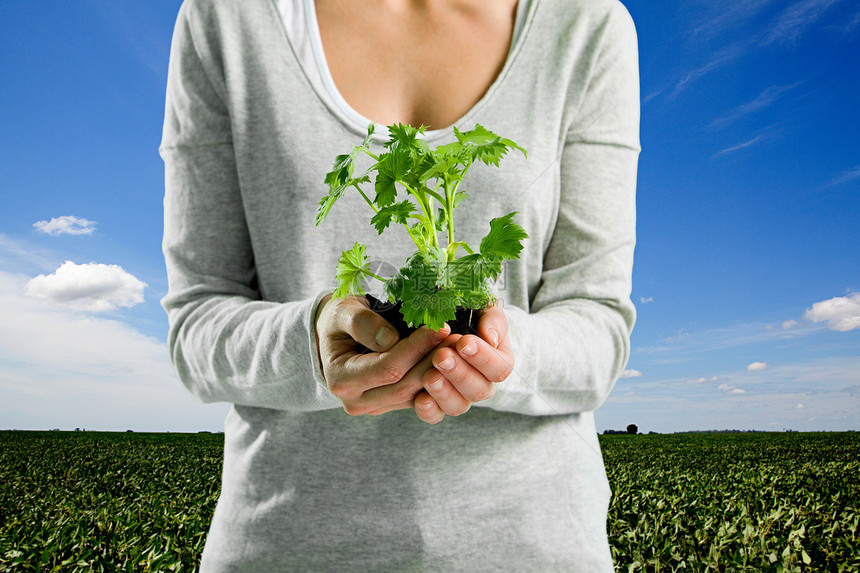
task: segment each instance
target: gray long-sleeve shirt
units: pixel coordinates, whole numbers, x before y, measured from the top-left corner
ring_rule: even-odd
[[[316,356],[313,316],[321,295],[332,290],[339,253],[357,241],[367,244],[369,255],[399,268],[414,247],[406,237],[392,245],[393,230],[380,237],[369,223],[372,213],[357,193],[340,200],[320,229],[313,226],[317,202],[327,192],[322,180],[334,157],[360,141],[366,130],[321,97],[284,31],[275,0],[185,0],[177,22],[171,56],[162,152],[166,168],[164,251],[168,273],[169,350],[180,379],[198,399],[233,403],[225,424],[225,454],[222,490],[203,557],[202,571],[611,571],[605,524],[609,491],[591,412],[603,403],[626,363],[635,311],[629,297],[635,235],[635,197],[639,109],[636,40],[631,18],[617,0],[533,0],[521,32],[500,75],[480,101],[455,124],[464,131],[479,123],[527,148],[530,158],[510,154],[499,168],[474,166],[461,187],[470,195],[455,214],[458,237],[476,245],[487,231],[489,219],[513,211],[530,236],[519,261],[507,264],[497,293],[509,321],[516,370],[491,397],[461,416],[430,427],[406,409],[375,417],[349,417],[326,387]],[[430,146],[454,140],[451,127],[428,135]]]

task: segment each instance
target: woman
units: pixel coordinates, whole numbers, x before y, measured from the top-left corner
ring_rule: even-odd
[[[186,0],[180,11],[172,46],[162,153],[166,167],[164,250],[168,273],[169,350],[180,379],[201,401],[229,401],[221,493],[201,563],[201,571],[613,571],[605,525],[610,494],[591,413],[603,403],[626,363],[635,311],[629,297],[635,234],[635,186],[638,151],[638,74],[635,32],[628,14],[617,0],[460,0],[365,2],[341,0]],[[507,156],[501,168],[474,167],[464,183],[471,197],[457,211],[458,236],[474,244],[485,234],[488,219],[514,210],[530,236],[518,262],[506,266],[496,306],[483,313],[476,338],[421,329],[402,341],[360,299],[330,300],[339,253],[357,240],[398,267],[409,254],[409,242],[381,245],[362,199],[345,196],[318,230],[312,222],[333,157],[361,140],[369,122],[427,124],[426,141],[433,146],[453,140],[453,125],[464,131],[479,123],[527,148],[530,158]],[[375,352],[356,356],[358,343]]]

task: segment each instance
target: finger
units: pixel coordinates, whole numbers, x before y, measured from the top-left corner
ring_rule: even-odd
[[[341,399],[347,412],[352,415],[360,415],[381,410],[407,402],[411,404],[416,395],[423,390],[421,375],[426,369],[432,367],[428,354],[441,343],[437,341],[444,337],[443,344],[453,345],[460,336],[447,336],[449,330],[447,326],[438,332],[422,327],[386,353],[356,354],[338,363],[337,375],[328,381],[330,391]],[[423,369],[415,367],[424,360]]]
[[[488,380],[484,376],[461,357],[451,348],[440,348],[433,353],[433,362],[434,366],[464,399],[472,403],[486,400],[495,393],[495,384]]]
[[[498,305],[494,305],[483,310],[477,327],[477,331],[482,338],[497,349],[501,343],[508,335],[508,323],[502,307]]]
[[[489,381],[497,383],[502,382],[510,376],[513,370],[514,359],[509,347],[509,339],[505,338],[501,343],[499,348],[494,348],[484,340],[476,336],[468,335],[461,338],[456,344],[455,348],[459,356],[485,377]]]
[[[408,401],[367,412],[366,416],[367,415],[374,416],[378,416],[391,411],[407,409],[413,409],[413,400]]]
[[[365,385],[363,392],[398,383],[419,363],[426,358],[431,351],[444,342],[448,344],[454,344],[455,340],[448,341],[450,329],[446,324],[440,331],[434,331],[424,327],[417,330],[386,352],[368,355],[357,355],[352,358],[351,362],[363,369],[365,373],[355,372],[365,379]]]
[[[458,416],[468,411],[471,407],[471,403],[461,395],[459,391],[440,373],[435,369],[429,369],[423,377],[424,387],[429,395],[433,398],[439,409],[447,415]]]
[[[436,424],[440,422],[444,419],[445,415],[433,398],[427,392],[422,392],[415,397],[414,404],[414,409],[419,419],[430,424]]]
[[[369,308],[369,304],[364,297],[349,296],[336,302],[331,311],[331,318],[336,339],[338,333],[345,335],[360,344],[376,352],[383,352],[393,347],[399,341],[399,335],[395,328],[381,316]]]

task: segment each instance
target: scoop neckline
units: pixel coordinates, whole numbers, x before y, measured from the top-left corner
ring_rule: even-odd
[[[321,87],[310,81],[312,88],[316,94],[345,127],[363,136],[367,134],[368,127],[372,122],[378,127],[370,139],[378,143],[387,142],[387,129],[378,129],[382,124],[364,116],[352,107],[341,94],[334,81],[326,59],[317,18],[314,0],[303,0],[305,24],[315,63],[322,82]],[[479,100],[462,115],[451,124],[442,128],[423,131],[424,140],[435,140],[452,134],[455,127],[467,121],[487,104],[503,83],[519,53],[530,28],[537,5],[540,0],[518,0],[514,29],[512,33],[513,40],[503,66],[499,73]],[[326,90],[333,106],[318,92],[319,88]]]

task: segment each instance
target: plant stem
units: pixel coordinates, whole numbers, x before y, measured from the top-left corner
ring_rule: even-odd
[[[443,184],[445,192],[446,206],[447,231],[448,233],[448,244],[450,245],[455,242],[455,235],[453,217],[453,212],[454,208],[453,203],[453,199],[457,188],[457,184],[454,185],[453,189],[449,189],[449,182],[446,176],[443,180]]]
[[[425,227],[427,227],[430,233],[431,241],[430,246],[438,246],[438,239],[436,233],[432,211],[428,206],[419,192],[403,182],[401,182],[410,194],[414,197],[421,208],[425,216]],[[426,251],[426,247],[423,248],[419,246],[422,252]]]
[[[365,269],[361,269],[365,274],[370,276],[384,283],[387,281],[383,278]]]
[[[360,146],[357,148],[363,151],[377,162],[379,161],[379,157],[371,152],[365,147],[364,146]]]
[[[379,210],[358,185],[354,185],[354,186],[360,193],[365,200],[370,206],[374,211],[377,214]]]

